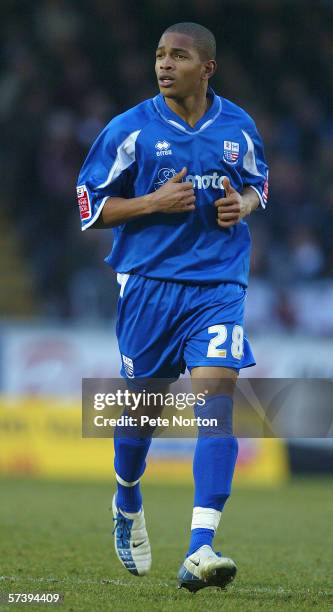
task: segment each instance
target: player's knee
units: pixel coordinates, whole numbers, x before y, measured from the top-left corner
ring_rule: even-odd
[[[199,367],[192,370],[192,384],[196,392],[204,393],[210,396],[224,395],[233,396],[234,391],[238,376],[238,370],[233,368],[211,367]]]

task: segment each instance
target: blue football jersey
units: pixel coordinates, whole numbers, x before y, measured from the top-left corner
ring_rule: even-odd
[[[262,208],[266,205],[268,189],[268,171],[264,156],[262,141],[250,116],[237,105],[217,95],[210,88],[211,105],[207,112],[192,128],[168,107],[162,94],[147,100],[113,119],[105,128],[94,143],[80,172],[77,189],[83,231],[92,226],[98,218],[107,199],[113,197],[133,198],[153,192],[183,168],[187,166],[187,176],[182,180],[193,182],[196,199],[196,210],[178,214],[156,213],[136,219],[113,229],[114,235],[112,250],[106,260],[117,272],[136,274],[151,278],[199,284],[231,282],[247,285],[250,259],[250,236],[247,223],[243,220],[227,230],[217,226],[217,210],[213,203],[225,195],[222,183],[224,176],[229,177],[231,184],[240,194],[247,185],[257,192]]]

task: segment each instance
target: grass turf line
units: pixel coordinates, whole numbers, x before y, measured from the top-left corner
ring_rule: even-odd
[[[280,488],[266,489],[236,489],[226,507],[216,539],[216,549],[233,558],[239,566],[239,573],[234,584],[225,591],[206,589],[194,595],[176,588],[176,575],[188,543],[192,506],[192,488],[184,486],[143,486],[145,511],[153,551],[153,568],[148,576],[141,579],[131,576],[122,568],[113,551],[112,518],[108,509],[111,504],[112,488],[104,483],[68,483],[21,480],[0,480],[1,497],[0,514],[0,547],[1,551],[0,592],[59,592],[65,594],[65,604],[58,609],[88,612],[99,610],[139,612],[144,610],[181,612],[201,610],[205,607],[230,611],[279,610],[309,610],[314,607],[320,610],[333,609],[332,572],[333,564],[331,518],[333,514],[332,480],[296,480]],[[42,605],[29,605],[29,610],[51,609]],[[14,606],[0,606],[0,610],[13,610]]]

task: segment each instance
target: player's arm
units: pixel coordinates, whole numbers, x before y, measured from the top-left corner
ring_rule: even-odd
[[[181,182],[188,169],[184,168],[161,187],[154,192],[143,196],[129,199],[117,197],[109,197],[104,204],[101,214],[94,224],[94,228],[113,227],[129,222],[134,219],[158,212],[168,214],[189,212],[195,209],[195,197],[192,183],[186,182]]]
[[[225,197],[214,202],[217,209],[217,222],[220,227],[224,228],[228,228],[238,223],[241,219],[250,214],[258,207],[260,202],[258,193],[250,186],[244,188],[242,195],[232,187],[229,180],[226,176],[223,181],[223,185],[225,192]]]
[[[190,212],[194,209],[195,198],[192,182],[182,182],[187,172],[185,168],[154,192],[137,197],[132,197],[134,185],[133,180],[137,164],[136,153],[136,142],[141,130],[129,130],[130,126],[124,123],[124,118],[120,116],[110,122],[97,138],[91,148],[79,174],[77,191],[82,230],[92,227],[98,228],[119,226],[138,218],[157,212],[171,214]]]

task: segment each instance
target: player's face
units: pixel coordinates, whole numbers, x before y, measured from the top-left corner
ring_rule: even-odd
[[[160,92],[166,97],[180,99],[193,95],[201,89],[203,81],[207,81],[209,69],[207,70],[209,63],[202,61],[196,48],[194,47],[192,38],[186,35],[177,33],[167,33],[162,36],[157,49],[155,68]]]

